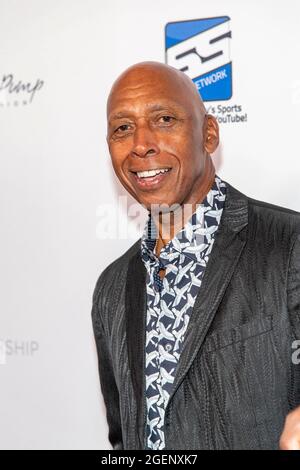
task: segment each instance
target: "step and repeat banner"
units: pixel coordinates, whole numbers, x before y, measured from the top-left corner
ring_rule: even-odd
[[[105,411],[98,378],[97,361],[90,314],[93,289],[100,272],[139,238],[146,214],[135,214],[133,203],[114,176],[106,143],[106,99],[113,81],[128,65],[147,60],[165,62],[183,71],[195,82],[209,112],[216,116],[220,125],[221,143],[213,158],[218,175],[249,196],[300,211],[300,158],[299,154],[300,100],[299,20],[300,3],[296,1],[255,0],[244,2],[233,0],[187,1],[101,0],[0,0],[0,178],[1,232],[0,387],[0,449],[109,449]]]

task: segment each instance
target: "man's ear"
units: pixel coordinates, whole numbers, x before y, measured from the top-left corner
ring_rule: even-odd
[[[205,117],[203,125],[203,144],[204,148],[208,154],[210,154],[214,152],[217,148],[219,143],[219,126],[217,121],[215,117],[209,114],[206,114]]]

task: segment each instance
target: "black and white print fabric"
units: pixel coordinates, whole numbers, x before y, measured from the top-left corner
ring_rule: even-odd
[[[141,240],[141,255],[147,271],[147,309],[145,353],[147,420],[147,448],[156,450],[165,448],[164,431],[164,412],[174,380],[177,366],[183,344],[184,336],[194,304],[213,245],[215,235],[218,228],[222,213],[226,194],[226,187],[225,182],[215,174],[215,180],[209,192],[182,229],[161,250],[159,257],[155,254],[156,234],[156,228],[150,212]],[[158,273],[161,268],[165,268],[165,274],[162,280]]]

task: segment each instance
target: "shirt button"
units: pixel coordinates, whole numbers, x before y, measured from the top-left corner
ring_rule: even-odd
[[[172,349],[172,345],[169,343],[167,343],[165,347],[166,351],[168,351],[168,352]]]

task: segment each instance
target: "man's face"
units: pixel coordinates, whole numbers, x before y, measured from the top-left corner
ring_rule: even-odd
[[[108,130],[107,139],[114,169],[117,176],[122,184],[134,198],[148,209],[154,204],[166,204],[170,206],[176,203],[182,204],[188,202],[203,170],[205,154],[203,147],[202,129],[203,125],[203,111],[197,98],[196,91],[191,90],[184,81],[159,71],[138,69],[119,81],[112,91],[108,103]]]

